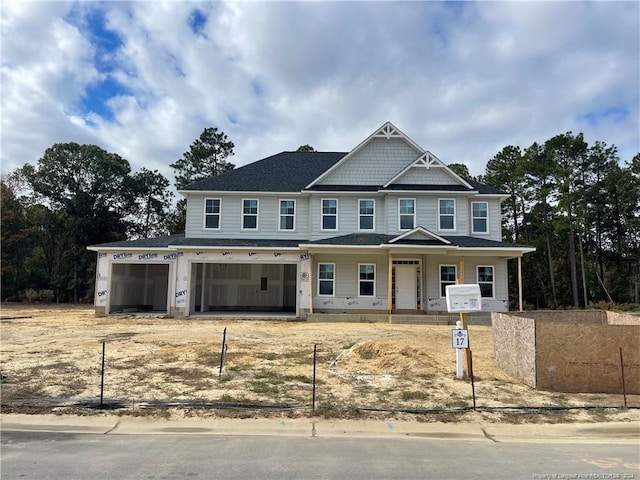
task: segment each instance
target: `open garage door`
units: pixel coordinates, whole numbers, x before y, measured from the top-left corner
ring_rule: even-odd
[[[296,312],[296,294],[297,264],[244,264],[222,263],[197,263],[192,265],[191,276],[191,313],[230,311],[263,312]]]
[[[169,264],[115,264],[112,266],[109,307],[109,313],[159,312],[167,312],[168,304]]]

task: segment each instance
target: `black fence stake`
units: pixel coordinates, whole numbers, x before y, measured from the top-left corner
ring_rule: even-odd
[[[472,352],[469,348],[468,350],[469,356],[469,371],[471,382],[472,387],[473,409],[475,412],[476,408],[476,402],[475,387],[474,380],[473,367]]]
[[[317,350],[317,344],[314,344],[313,363],[313,372],[312,393],[312,411],[315,411],[316,388],[316,372]]]
[[[103,403],[104,383],[105,361],[105,350],[106,342],[102,340],[102,354],[101,379],[100,400],[100,407],[103,407]]]
[[[623,358],[622,348],[621,347],[619,348],[620,358],[621,373],[622,379],[622,387],[623,393],[624,407],[627,408],[626,388],[625,383],[624,367]]]
[[[223,335],[222,342],[220,358],[219,374],[219,378],[220,377],[222,373],[225,356],[226,350],[226,332],[227,328],[225,327],[223,331]]]

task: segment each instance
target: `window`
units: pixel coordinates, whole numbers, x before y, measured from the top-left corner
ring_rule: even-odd
[[[204,225],[206,229],[219,229],[220,227],[221,199],[214,199],[206,198],[205,201],[205,212]]]
[[[334,296],[335,269],[335,264],[331,263],[318,263],[318,296]]]
[[[487,202],[472,202],[472,233],[488,233],[488,206]]]
[[[359,276],[358,280],[359,284],[359,296],[375,296],[375,264],[359,264]]]
[[[280,200],[280,217],[279,230],[295,230],[295,200]]]
[[[455,230],[455,199],[439,199],[439,230]]]
[[[477,283],[479,284],[481,293],[481,297],[486,298],[494,298],[494,266],[477,266]]]
[[[322,199],[322,223],[321,230],[337,230],[337,207],[338,201],[335,199]]]
[[[375,200],[359,200],[359,230],[374,230],[375,228],[374,218],[375,212]]]
[[[404,199],[400,198],[399,201],[399,230],[412,230],[415,226],[415,199]]]
[[[258,199],[243,199],[242,224],[242,229],[258,229]]]
[[[456,284],[457,278],[457,269],[455,265],[440,265],[440,289],[441,297],[444,298],[446,297],[446,286]]]

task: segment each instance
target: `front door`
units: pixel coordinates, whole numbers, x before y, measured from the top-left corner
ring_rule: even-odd
[[[417,296],[416,269],[414,265],[396,265],[395,270],[396,303],[395,308],[402,309],[415,310],[417,306],[416,300]]]

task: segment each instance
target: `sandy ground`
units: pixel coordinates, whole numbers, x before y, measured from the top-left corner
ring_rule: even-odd
[[[537,391],[507,376],[494,363],[492,328],[472,325],[469,329],[472,351],[478,412],[460,410],[472,405],[472,382],[455,378],[455,354],[451,346],[451,326],[251,321],[219,319],[180,320],[152,317],[95,317],[92,307],[2,305],[0,328],[0,350],[3,411],[21,411],[19,404],[54,405],[53,412],[83,414],[100,411],[76,407],[81,402],[96,404],[100,399],[102,348],[105,344],[104,402],[130,405],[123,412],[136,413],[148,402],[178,402],[182,405],[163,410],[163,415],[229,416],[227,410],[192,407],[193,401],[234,405],[290,405],[299,407],[284,414],[291,416],[311,415],[314,344],[317,345],[317,366],[316,415],[351,418],[362,416],[383,415],[427,421],[541,422],[640,421],[640,409],[605,408],[515,412],[506,407],[622,407],[622,395],[598,394],[573,394]],[[223,372],[219,372],[222,337],[225,327],[227,350]],[[410,415],[399,411],[441,409],[442,413]],[[640,395],[626,397],[629,406],[640,407]],[[258,409],[243,410],[242,416],[264,415]],[[505,407],[492,410],[486,407]]]

